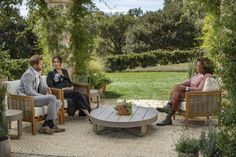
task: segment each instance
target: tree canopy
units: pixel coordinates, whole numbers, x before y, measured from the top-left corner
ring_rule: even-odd
[[[38,47],[37,46],[37,37],[32,31],[27,29],[27,20],[22,17],[19,12],[19,8],[18,6],[22,4],[22,0],[2,0],[0,3],[0,49],[8,52],[8,53],[11,57],[12,58],[27,58],[36,53],[40,53],[40,51]]]
[[[162,10],[147,12],[145,13],[139,8],[130,9],[126,14],[123,13],[107,14],[100,11],[92,11],[92,14],[88,17],[88,27],[89,25],[93,36],[97,40],[96,51],[100,54],[116,54],[139,53],[152,50],[163,49],[173,50],[176,49],[191,49],[199,46],[201,42],[198,37],[200,37],[202,24],[200,21],[205,17],[203,16],[196,16],[197,13],[193,14],[194,10],[189,14],[184,13],[184,5],[182,0],[175,0],[173,1],[166,1],[163,9]]]

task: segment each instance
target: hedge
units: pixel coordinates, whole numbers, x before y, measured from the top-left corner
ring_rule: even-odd
[[[137,54],[131,54],[110,56],[106,58],[106,67],[111,71],[119,71],[127,69],[133,69],[140,66],[144,68],[148,66],[155,66],[159,64],[160,65],[172,64],[185,63],[190,61],[193,59],[203,56],[204,52],[203,50],[195,49],[193,50],[177,50],[171,51],[163,50],[159,50]]]
[[[11,59],[10,62],[11,67],[8,69],[10,73],[9,79],[13,80],[20,79],[24,72],[28,69],[29,65],[28,63],[28,59]]]

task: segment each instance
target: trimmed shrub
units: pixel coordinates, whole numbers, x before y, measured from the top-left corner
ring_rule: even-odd
[[[28,59],[13,59],[9,61],[11,62],[10,63],[11,67],[9,69],[10,75],[10,79],[17,80],[15,79],[20,79],[24,72],[28,69],[29,65],[28,63]]]
[[[149,52],[145,52],[140,54],[131,54],[110,56],[106,58],[106,67],[112,71],[119,71],[127,69],[133,69],[136,67],[140,66],[144,68],[150,66],[155,66],[159,64],[162,65],[171,64],[175,64],[189,62],[193,59],[195,59],[199,57],[202,57],[204,53],[202,50],[197,50],[193,49],[195,50],[176,50],[172,51],[162,50],[158,50]]]
[[[5,51],[1,51],[0,49],[0,57],[1,55],[0,62],[0,73],[2,76],[6,76],[10,80],[20,79],[22,75],[28,67],[28,60],[26,59],[11,59],[9,54]]]

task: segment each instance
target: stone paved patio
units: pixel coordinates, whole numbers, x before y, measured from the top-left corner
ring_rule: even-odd
[[[180,136],[185,132],[183,118],[180,116],[176,116],[176,120],[174,121],[172,126],[158,127],[154,124],[148,127],[148,134],[143,137],[138,137],[123,130],[118,129],[105,132],[99,135],[95,134],[92,129],[92,126],[87,119],[75,117],[67,117],[65,126],[66,130],[66,133],[55,134],[52,136],[38,134],[32,137],[29,123],[23,123],[23,137],[19,140],[11,140],[12,153],[12,157],[22,157],[67,156],[79,156],[114,157],[126,156],[129,157],[163,157],[169,157],[176,156],[176,152],[174,150],[174,146]],[[187,132],[188,135],[198,138],[202,129],[204,129],[206,118],[199,119],[190,120],[190,126]],[[153,107],[162,106],[167,101],[147,100],[131,100],[137,105]],[[104,99],[101,105],[114,105],[120,100]],[[158,121],[164,118],[166,114],[158,114]]]

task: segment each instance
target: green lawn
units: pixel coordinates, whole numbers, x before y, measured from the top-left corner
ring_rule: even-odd
[[[128,72],[126,73],[107,73],[107,76],[112,79],[113,83],[107,86],[107,91],[105,94],[105,98],[119,98],[140,99],[152,99],[167,100],[169,97],[170,92],[174,84],[180,83],[181,82],[187,79],[187,75],[186,72]]]

